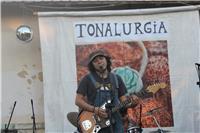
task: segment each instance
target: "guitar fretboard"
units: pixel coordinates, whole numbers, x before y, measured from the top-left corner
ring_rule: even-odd
[[[112,108],[111,112],[113,113],[128,105],[130,102],[131,104],[131,99],[130,98],[126,100],[127,101],[122,102],[118,105],[116,107]]]

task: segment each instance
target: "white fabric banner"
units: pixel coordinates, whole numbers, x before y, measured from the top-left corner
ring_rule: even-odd
[[[103,16],[85,16],[80,17],[72,16],[55,16],[46,15],[39,16],[40,40],[41,40],[42,58],[44,79],[45,129],[46,132],[72,132],[76,130],[69,122],[66,117],[68,112],[79,111],[75,104],[75,96],[78,82],[82,76],[86,73],[87,69],[84,63],[88,54],[93,50],[97,48],[104,48],[112,55],[113,61],[113,67],[120,75],[120,70],[131,70],[138,76],[139,90],[135,90],[127,85],[128,93],[137,92],[142,90],[146,92],[142,97],[143,101],[142,119],[143,131],[146,132],[157,130],[155,123],[151,116],[145,116],[150,109],[156,109],[155,116],[162,128],[174,132],[200,132],[199,123],[200,125],[200,90],[196,84],[198,78],[194,63],[199,62],[200,56],[199,15],[198,11],[182,11],[182,12],[147,15],[143,15]],[[164,108],[158,109],[160,104]],[[129,115],[134,111],[130,109]],[[126,84],[130,81],[124,80]]]

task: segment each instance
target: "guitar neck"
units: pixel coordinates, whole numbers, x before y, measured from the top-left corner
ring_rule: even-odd
[[[126,107],[130,102],[131,104],[131,99],[129,99],[125,101],[120,103],[120,104],[113,108],[112,108],[111,112],[113,113],[119,110],[124,107]]]

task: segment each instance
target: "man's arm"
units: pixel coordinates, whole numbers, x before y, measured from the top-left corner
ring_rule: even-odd
[[[75,104],[80,108],[86,110],[87,111],[94,112],[95,107],[91,105],[86,102],[86,98],[84,96],[80,94],[76,94]]]
[[[84,110],[92,112],[100,116],[100,117],[107,118],[108,117],[108,113],[107,115],[106,110],[99,108],[101,107],[96,107],[91,105],[87,103],[85,97],[83,95],[79,94],[77,94],[76,97],[75,104],[80,108],[84,109]]]

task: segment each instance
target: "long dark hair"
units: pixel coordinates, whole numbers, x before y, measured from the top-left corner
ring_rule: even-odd
[[[107,64],[107,69],[110,73],[111,70],[111,66],[113,64],[111,62],[111,58],[107,56],[103,56],[106,58]],[[91,72],[95,72],[96,71],[92,63],[92,60],[88,65],[88,70]]]

